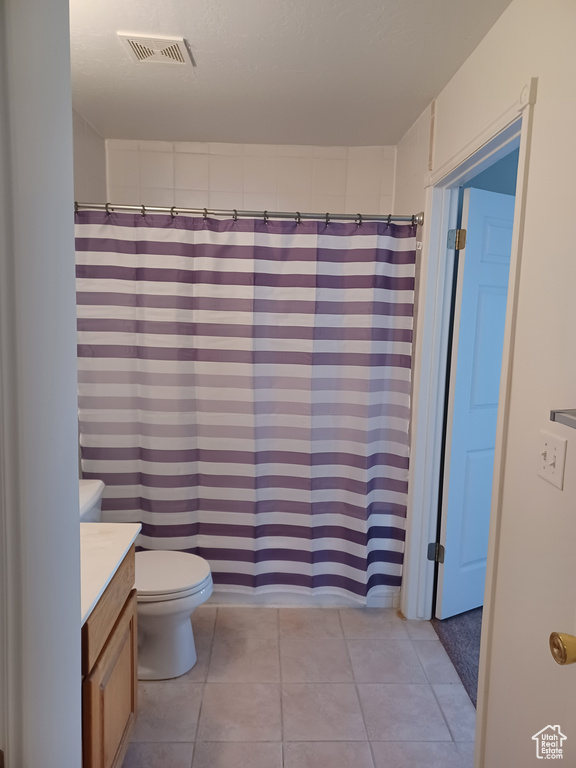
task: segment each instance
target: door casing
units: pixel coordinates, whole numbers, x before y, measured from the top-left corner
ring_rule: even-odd
[[[524,223],[533,110],[536,102],[537,78],[533,78],[521,91],[520,98],[467,145],[458,149],[450,160],[431,174],[427,181],[419,303],[416,332],[412,428],[412,440],[405,563],[400,602],[402,613],[409,619],[427,619],[431,617],[434,582],[434,563],[427,559],[428,544],[435,540],[436,530],[446,364],[450,314],[450,299],[453,276],[447,243],[448,230],[457,226],[457,188],[507,154],[519,141],[519,156],[503,357],[499,399],[483,628],[480,658],[476,739],[476,766],[483,765],[486,707],[490,670],[494,600],[498,571],[498,551],[501,517],[502,484],[510,398],[510,388]]]

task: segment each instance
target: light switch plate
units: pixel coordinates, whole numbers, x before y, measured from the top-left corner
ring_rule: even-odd
[[[537,474],[544,479],[560,489],[563,489],[564,474],[567,440],[541,429],[540,433],[538,470]]]

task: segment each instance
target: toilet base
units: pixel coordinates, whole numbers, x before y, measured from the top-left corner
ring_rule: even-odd
[[[210,574],[193,593],[171,599],[164,594],[160,600],[150,600],[150,594],[138,595],[137,602],[138,643],[138,679],[143,680],[159,680],[176,678],[188,672],[197,661],[191,618],[195,609],[206,601],[212,593],[213,583]]]
[[[155,680],[170,679],[181,676],[187,672],[195,665],[197,658],[191,620],[185,620],[169,627],[158,627],[158,622],[154,627],[139,618],[138,635],[138,680]]]

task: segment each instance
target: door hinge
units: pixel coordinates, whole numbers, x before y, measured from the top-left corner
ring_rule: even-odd
[[[445,547],[438,542],[433,542],[428,545],[427,559],[435,562],[444,563]]]
[[[453,230],[449,230],[448,235],[448,248],[455,250],[461,250],[465,248],[466,240],[466,235],[467,231],[464,229],[455,229]]]

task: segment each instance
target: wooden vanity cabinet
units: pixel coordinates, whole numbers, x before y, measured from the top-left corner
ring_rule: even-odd
[[[121,768],[134,726],[137,712],[137,641],[135,573],[135,551],[133,546],[122,562],[82,629],[82,646],[83,768]]]

